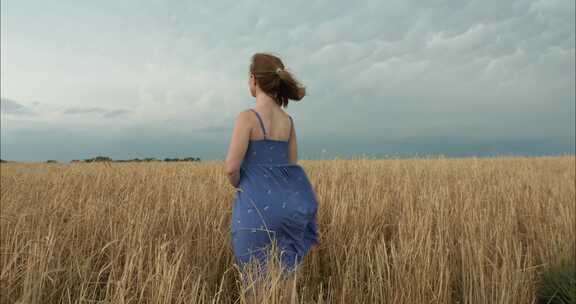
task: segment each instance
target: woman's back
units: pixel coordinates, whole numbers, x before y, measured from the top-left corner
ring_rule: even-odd
[[[281,157],[282,159],[286,158],[289,163],[297,163],[297,144],[294,123],[292,117],[283,110],[279,108],[251,108],[250,111],[253,112],[253,122],[250,134],[250,143],[247,150],[259,149],[265,143],[273,143],[268,152],[272,157],[276,156],[276,158]],[[250,159],[257,155],[257,151],[247,151],[245,158]],[[282,153],[273,153],[280,150],[271,151],[277,146],[282,149]]]
[[[267,139],[281,141],[288,141],[293,127],[293,122],[290,116],[285,111],[280,108],[252,108],[251,111],[255,113],[254,118],[254,126],[251,133],[250,139],[252,140]],[[261,120],[262,124],[259,124]]]

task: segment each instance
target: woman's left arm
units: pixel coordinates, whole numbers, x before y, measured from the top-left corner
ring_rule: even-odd
[[[225,171],[231,185],[236,188],[240,181],[240,169],[245,153],[247,149],[251,131],[250,124],[251,121],[249,115],[248,110],[238,113],[232,134],[227,155],[225,162]]]

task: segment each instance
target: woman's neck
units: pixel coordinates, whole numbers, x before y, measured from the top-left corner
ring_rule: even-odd
[[[275,100],[274,99],[263,93],[261,93],[256,96],[256,107],[261,108],[276,108],[280,106],[275,102]]]

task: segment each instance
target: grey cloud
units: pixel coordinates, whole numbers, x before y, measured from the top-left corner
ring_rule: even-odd
[[[111,110],[98,107],[71,107],[61,112],[64,114],[95,114],[103,116],[101,117],[112,118],[131,113],[131,110],[121,109]]]
[[[498,113],[507,118],[498,122],[500,128],[506,128],[511,120],[520,130],[523,123],[528,134],[536,127],[513,116],[515,111],[538,116],[551,100],[573,101],[574,94],[569,85],[574,83],[574,0],[524,0],[416,1],[394,0],[353,2],[311,1],[229,3],[220,7],[203,2],[179,1],[177,7],[164,6],[157,0],[150,10],[157,19],[159,27],[168,27],[172,36],[157,57],[177,59],[191,68],[214,71],[214,75],[227,74],[242,83],[249,56],[255,51],[277,51],[308,88],[309,94],[301,107],[294,107],[304,128],[322,133],[337,130],[351,134],[393,131],[385,136],[403,136],[398,129],[421,133],[431,124],[446,125],[444,133],[464,122],[488,120],[470,109],[481,108],[487,113]],[[555,126],[551,132],[566,129],[573,116],[567,118],[562,110],[550,109],[546,113],[563,117],[550,123]],[[222,97],[219,89],[215,91],[209,103]],[[191,60],[188,50],[195,50],[197,55]],[[342,121],[348,121],[347,130],[342,130]],[[431,111],[439,112],[439,116],[429,117]],[[548,99],[542,99],[544,92],[550,92]],[[353,108],[354,115],[342,109]],[[324,119],[322,124],[313,123],[319,119]],[[373,128],[378,121],[380,131]],[[209,63],[208,67],[198,61]]]
[[[10,99],[2,97],[0,99],[0,105],[1,112],[7,114],[23,116],[27,116],[36,115],[37,113],[33,108],[11,99]]]

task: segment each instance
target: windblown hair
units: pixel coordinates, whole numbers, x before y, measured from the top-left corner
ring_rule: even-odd
[[[254,75],[257,83],[261,90],[271,97],[274,98],[277,104],[285,108],[288,106],[288,100],[300,101],[306,94],[306,89],[299,83],[291,72],[285,69],[284,65],[280,58],[271,54],[265,53],[257,53],[252,56],[250,67],[250,73]]]

